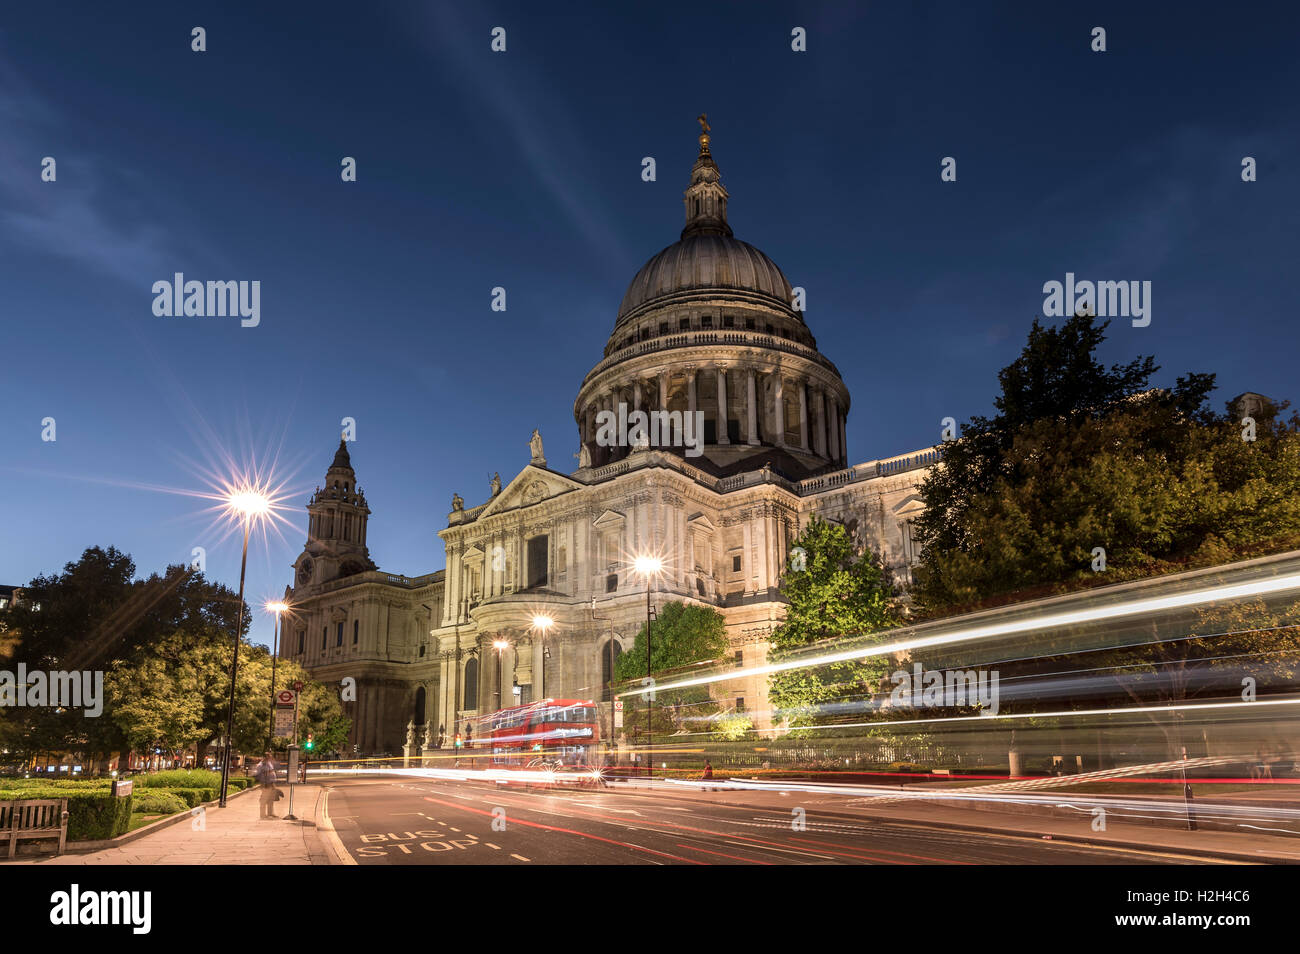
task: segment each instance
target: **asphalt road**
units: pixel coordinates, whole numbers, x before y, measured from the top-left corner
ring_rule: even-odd
[[[359,865],[430,864],[758,864],[999,864],[1100,865],[1205,863],[1176,855],[848,819],[807,810],[804,830],[796,830],[790,812],[709,804],[663,796],[605,791],[497,789],[484,782],[342,779],[331,782],[326,811],[349,857]]]

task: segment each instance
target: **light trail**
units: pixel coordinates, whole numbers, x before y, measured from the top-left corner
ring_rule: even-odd
[[[898,640],[893,642],[695,677],[621,692],[618,698],[643,696],[651,692],[660,692],[733,680],[880,656],[886,656],[915,650],[1097,621],[1144,615],[1216,602],[1290,591],[1300,589],[1300,574],[1293,573],[1271,579],[1219,586],[1167,596],[1142,599],[1110,606],[1045,615],[918,638]]]

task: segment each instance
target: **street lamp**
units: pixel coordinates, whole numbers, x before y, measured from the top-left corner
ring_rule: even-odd
[[[536,688],[534,701],[540,701],[544,696],[544,689],[545,685],[544,674],[545,659],[549,658],[550,653],[549,648],[546,644],[546,637],[555,623],[553,618],[544,614],[535,614],[532,620],[532,628],[539,633],[542,643],[542,656],[541,671],[534,673]]]
[[[232,753],[233,719],[239,651],[239,642],[243,623],[244,592],[249,535],[253,521],[265,517],[271,512],[271,500],[266,494],[253,487],[244,486],[233,489],[226,497],[226,510],[229,515],[241,521],[243,528],[243,538],[237,620],[233,636],[232,662],[228,714],[219,807],[226,807],[230,764]]]
[[[642,555],[634,558],[634,569],[646,581],[646,612],[647,691],[646,698],[647,764],[647,777],[653,777],[653,757],[652,748],[653,740],[651,723],[653,690],[648,687],[653,686],[651,660],[652,653],[651,630],[651,581],[663,570],[663,559],[654,556]]]
[[[496,651],[498,664],[497,692],[498,700],[497,712],[502,709],[502,681],[503,677],[502,666],[502,658],[504,650],[510,646],[509,642],[503,639],[498,639],[491,644]]]
[[[275,625],[273,641],[271,692],[271,707],[269,716],[267,749],[271,749],[273,741],[276,689],[276,667],[278,659],[278,639],[281,614],[289,610],[289,605],[282,601],[268,601],[264,607],[267,611],[275,614]]]

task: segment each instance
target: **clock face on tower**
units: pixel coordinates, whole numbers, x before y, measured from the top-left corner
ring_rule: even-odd
[[[305,585],[310,581],[312,573],[313,565],[310,558],[304,558],[301,562],[299,566],[297,579],[300,585]]]

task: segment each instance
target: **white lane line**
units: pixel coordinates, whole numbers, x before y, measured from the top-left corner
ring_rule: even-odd
[[[452,826],[450,828],[451,831],[460,833],[459,832],[462,830],[456,827]]]
[[[513,853],[509,856],[523,862],[528,862],[531,860],[518,854]]]
[[[495,850],[502,850],[499,846],[489,842],[484,842],[487,846]]]
[[[339,864],[348,865],[358,865],[357,861],[348,851],[337,834],[328,811],[329,796],[332,790],[326,786],[322,791],[319,801],[320,806],[321,828],[325,835],[326,840],[332,849]]]
[[[726,843],[747,848],[753,851],[767,851],[787,853],[803,856],[808,856],[828,860],[835,860],[830,856],[822,855],[811,852],[783,849],[770,846],[756,846],[751,844],[733,841],[729,841]]]

